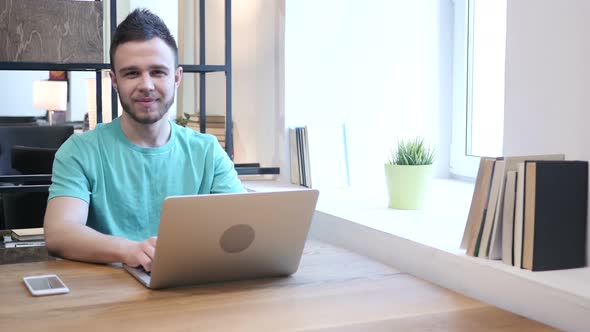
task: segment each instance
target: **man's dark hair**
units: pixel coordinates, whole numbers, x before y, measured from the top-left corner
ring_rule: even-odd
[[[178,48],[176,42],[162,19],[147,9],[135,9],[118,25],[111,42],[110,53],[111,68],[114,72],[115,65],[114,60],[115,51],[121,44],[132,41],[146,41],[156,37],[161,39],[173,50],[176,67],[178,64]]]

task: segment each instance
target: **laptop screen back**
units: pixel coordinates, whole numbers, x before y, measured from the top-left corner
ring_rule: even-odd
[[[150,288],[158,288],[221,281],[288,275],[294,273],[298,268],[319,193],[318,190],[305,190],[290,191],[168,197],[163,204],[156,253],[152,267]]]

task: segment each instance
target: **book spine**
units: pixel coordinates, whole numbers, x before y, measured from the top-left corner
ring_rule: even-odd
[[[532,270],[533,266],[533,253],[535,225],[536,182],[536,162],[525,162],[525,171],[524,212],[523,235],[523,242],[522,265],[524,269]]]

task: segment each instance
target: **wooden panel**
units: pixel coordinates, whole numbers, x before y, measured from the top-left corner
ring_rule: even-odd
[[[45,62],[68,63],[103,63],[103,3],[94,1],[34,0],[0,0],[0,62]]]
[[[66,331],[92,330],[149,331],[185,331],[189,330],[218,331],[423,331],[555,331],[546,326],[436,286],[350,252],[316,242],[310,242],[306,248],[299,271],[291,277],[220,283],[190,287],[151,291],[145,288],[123,270],[117,267],[61,261],[8,265],[0,266],[0,298],[11,305],[0,306],[0,325],[7,330],[31,330]],[[29,295],[22,281],[23,276],[56,272],[71,289],[70,294],[35,298]]]

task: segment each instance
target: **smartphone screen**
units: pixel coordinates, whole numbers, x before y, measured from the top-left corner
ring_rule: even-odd
[[[28,279],[28,282],[32,289],[36,291],[43,290],[60,288],[64,288],[65,286],[57,277],[53,276],[48,276],[46,277],[36,278],[32,278]]]
[[[24,281],[27,287],[33,295],[37,296],[44,295],[61,294],[69,292],[69,290],[61,280],[55,275],[44,275],[42,276],[35,276],[25,277]]]

